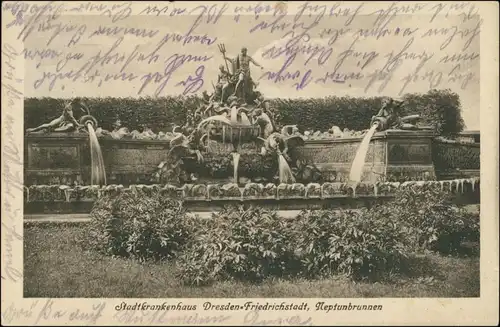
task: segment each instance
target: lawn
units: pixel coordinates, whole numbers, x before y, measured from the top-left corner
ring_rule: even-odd
[[[479,256],[463,257],[446,257],[435,254],[427,254],[419,259],[412,268],[412,277],[395,276],[389,281],[381,283],[353,282],[341,276],[334,276],[328,279],[311,281],[303,280],[270,280],[258,285],[233,282],[222,282],[206,287],[184,287],[175,276],[175,263],[154,263],[142,264],[129,260],[105,257],[95,253],[84,251],[78,244],[77,239],[85,224],[75,225],[51,224],[33,224],[26,227],[24,233],[24,297],[80,297],[84,298],[93,297],[178,298],[201,297],[324,297],[331,298],[382,297],[478,297],[480,289],[479,264]]]

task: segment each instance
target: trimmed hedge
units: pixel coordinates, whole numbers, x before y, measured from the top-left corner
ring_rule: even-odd
[[[289,124],[297,124],[301,131],[310,130],[328,130],[334,125],[352,130],[363,130],[369,127],[371,117],[377,113],[381,106],[383,97],[359,98],[330,96],[323,98],[295,99],[274,99],[270,101],[275,112],[276,126],[281,126]],[[203,102],[203,98],[199,96],[170,96],[159,98],[146,97],[142,98],[82,98],[91,110],[91,114],[96,118],[103,129],[111,130],[114,122],[118,119],[131,130],[141,130],[146,126],[150,128],[155,132],[164,131],[174,123],[180,125],[185,123],[189,112],[196,110]],[[403,97],[406,103],[403,110],[403,114],[421,114],[424,122],[436,126],[438,132],[443,135],[453,135],[462,131],[464,127],[459,96],[449,90],[432,90],[424,94],[408,94]],[[24,122],[26,127],[32,127],[51,120],[60,115],[62,106],[62,99],[49,98],[26,98],[24,104],[25,117]]]
[[[135,130],[142,131],[144,126],[148,126],[155,132],[165,130],[173,124],[181,124],[187,120],[187,110],[195,110],[202,102],[202,98],[195,96],[186,97],[174,96],[169,97],[155,98],[150,97],[136,98],[115,98],[111,97],[99,98],[81,98],[89,108],[91,115],[95,117],[102,128],[108,130],[113,130],[113,124],[117,119],[121,120],[123,126],[127,127],[130,131]],[[51,98],[46,97],[42,98],[25,98],[24,105],[24,123],[26,128],[33,127],[49,121],[60,115],[64,99]],[[74,113],[77,118],[83,114],[76,111]]]
[[[480,170],[480,147],[476,144],[467,144],[444,142],[438,140],[434,140],[432,152],[433,156],[433,161],[436,169],[440,171],[452,171],[457,169],[476,170]]]
[[[462,111],[460,97],[455,93],[450,90],[431,90],[425,94],[407,94],[404,96],[405,106],[404,114],[410,114],[415,113],[421,115],[425,124],[431,125],[435,126],[439,135],[448,135],[453,136],[463,131],[465,125],[462,116]]]

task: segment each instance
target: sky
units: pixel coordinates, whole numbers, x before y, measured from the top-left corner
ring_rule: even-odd
[[[300,97],[349,96],[359,97],[380,95],[398,97],[406,93],[422,93],[432,89],[450,89],[460,95],[463,117],[468,130],[479,130],[479,117],[480,19],[474,12],[473,5],[452,8],[450,4],[418,6],[405,3],[380,5],[374,8],[370,3],[329,3],[299,7],[301,3],[290,4],[285,15],[273,15],[275,9],[248,3],[239,9],[235,5],[219,3],[212,7],[193,9],[186,4],[160,4],[155,8],[137,4],[133,6],[90,8],[78,11],[78,6],[67,4],[61,9],[48,8],[61,14],[49,16],[30,22],[31,16],[24,14],[22,23],[34,29],[29,33],[24,32],[25,80],[25,97],[130,97],[190,94],[213,90],[219,65],[225,64],[218,46],[224,44],[228,56],[233,57],[245,46],[253,59],[265,68],[251,67],[252,77],[259,82],[258,88],[267,97],[295,98]],[[192,27],[204,9],[198,25]],[[296,15],[302,9],[302,16]]]

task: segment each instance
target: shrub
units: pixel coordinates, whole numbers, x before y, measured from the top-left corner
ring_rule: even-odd
[[[423,249],[441,252],[446,254],[460,252],[464,241],[479,241],[479,215],[468,212],[463,208],[459,207],[452,202],[452,193],[446,190],[441,190],[438,186],[430,184],[424,184],[417,191],[411,187],[398,190],[393,203],[385,206],[391,210],[391,214],[399,219],[402,224],[407,224],[412,231],[410,234],[416,250]]]
[[[438,140],[434,140],[432,147],[432,155],[434,164],[437,170],[442,171],[446,171],[460,169],[469,169],[473,170],[475,169],[480,170],[480,149],[479,145],[473,144],[465,144],[446,142],[442,142]]]
[[[122,193],[114,195],[105,195],[97,200],[91,212],[91,221],[85,238],[92,249],[97,250],[104,254],[135,258],[142,261],[149,259],[168,259],[176,256],[191,236],[194,225],[194,219],[190,217],[184,209],[181,202],[163,198],[158,195],[146,196],[133,193]]]
[[[216,281],[233,279],[258,282],[270,277],[290,277],[297,276],[309,278],[325,277],[334,274],[344,274],[356,280],[364,278],[376,280],[401,271],[412,254],[426,250],[438,251],[446,254],[459,252],[464,240],[479,241],[479,220],[477,216],[458,207],[452,201],[451,193],[440,188],[439,184],[423,183],[414,183],[399,188],[394,201],[357,211],[343,210],[304,210],[296,218],[286,219],[279,217],[277,212],[259,207],[231,206],[213,214],[211,219],[190,218],[180,202],[158,196],[124,192],[104,195],[97,200],[91,214],[92,219],[86,235],[86,242],[93,248],[105,254],[136,258],[143,260],[150,259],[177,258],[179,277],[186,285],[204,285]]]
[[[409,249],[405,241],[408,231],[403,225],[399,224],[389,215],[384,212],[384,207],[378,207],[372,210],[363,209],[359,212],[339,210],[338,211],[328,210],[303,211],[295,220],[293,238],[295,253],[302,262],[304,273],[309,277],[322,277],[338,273],[344,274],[354,279],[359,279],[364,277],[375,278],[381,277],[386,273],[397,270],[400,262],[408,255]]]
[[[329,96],[324,98],[281,99],[273,99],[272,106],[276,113],[278,125],[296,124],[301,131],[310,130],[320,130],[325,131],[336,125],[342,129],[347,128],[354,130],[363,130],[370,126],[371,117],[377,113],[381,106],[383,98],[381,97],[364,98],[344,97]]]
[[[461,113],[461,105],[459,95],[449,90],[431,90],[424,94],[406,94],[403,98],[405,102],[404,109],[405,114],[420,114],[424,123],[436,127],[436,130],[439,135],[443,135],[454,136],[463,131],[464,123]]]
[[[294,99],[273,99],[271,103],[275,124],[279,128],[284,125],[295,124],[302,130],[320,130],[325,131],[336,125],[342,129],[347,128],[351,130],[363,130],[369,127],[371,118],[380,108],[383,97],[362,98],[329,96],[324,98]],[[114,121],[119,118],[124,125],[131,130],[140,130],[145,124],[155,132],[163,131],[173,123],[179,125],[186,123],[188,116],[202,104],[202,96],[172,96],[159,98],[83,98],[102,128],[110,130]],[[461,106],[459,96],[448,90],[432,90],[425,94],[408,94],[404,96],[405,103],[403,111],[406,114],[420,114],[425,122],[436,127],[438,132],[443,135],[455,135],[463,130],[464,124],[461,114]],[[62,99],[46,98],[25,98],[24,103],[24,124],[28,127],[33,127],[59,116],[62,108]]]
[[[219,280],[236,279],[257,282],[271,276],[283,276],[294,271],[298,267],[294,267],[293,254],[288,250],[287,221],[280,218],[275,211],[270,211],[257,207],[246,208],[241,207],[228,207],[213,215],[211,219],[199,225],[198,230],[189,246],[178,262],[179,266],[179,276],[186,284],[203,285]]]

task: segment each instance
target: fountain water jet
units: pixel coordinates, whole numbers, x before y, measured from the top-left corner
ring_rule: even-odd
[[[105,167],[101,149],[93,126],[91,123],[87,123],[87,127],[89,134],[89,139],[91,154],[91,185],[106,185],[106,178]]]
[[[278,157],[279,177],[280,183],[286,183],[290,184],[291,183],[295,183],[295,179],[291,170],[286,160],[282,154],[278,152]]]
[[[100,145],[95,131],[95,127],[97,126],[97,120],[93,116],[89,115],[85,115],[80,118],[80,124],[86,127],[89,135],[89,141],[91,156],[91,185],[106,185],[106,177],[105,166],[103,157]]]
[[[356,154],[351,166],[349,178],[349,181],[355,183],[359,183],[361,180],[367,152],[368,152],[370,141],[372,137],[376,131],[379,125],[376,121],[368,131],[365,135],[357,150]]]
[[[198,116],[201,121],[194,130],[197,135],[208,135],[203,141],[220,143],[224,145],[229,142],[232,146],[231,153],[233,164],[233,173],[234,183],[238,184],[239,161],[243,143],[262,141],[265,146],[261,148],[261,154],[265,155],[268,150],[276,154],[278,158],[279,172],[279,179],[281,183],[295,183],[295,177],[287,161],[291,159],[287,153],[288,149],[304,143],[304,139],[298,135],[298,129],[296,125],[286,125],[280,134],[271,135],[275,128],[268,114],[271,110],[269,103],[260,92],[253,89],[258,85],[252,81],[248,70],[246,74],[244,95],[236,93],[224,100],[224,89],[231,85],[237,90],[241,81],[229,78],[222,65],[221,67],[215,94],[211,97],[206,96],[209,102],[204,111],[201,107]],[[233,76],[242,76],[239,66],[240,57],[236,57],[233,63]],[[219,47],[225,61],[230,60],[226,57],[224,44]],[[214,151],[226,152],[230,147],[223,146],[220,150],[216,145]],[[208,144],[202,144],[204,149],[212,151],[212,147]],[[294,135],[284,132],[291,127]],[[215,97],[219,98],[220,103],[214,103]],[[204,126],[210,122],[210,127]],[[239,65],[234,65],[237,61]]]
[[[203,131],[203,126],[212,121],[214,124],[213,128],[207,132],[209,135],[214,132],[210,138],[215,141],[221,141],[223,145],[227,142],[231,143],[233,147],[231,154],[233,161],[233,173],[234,183],[238,184],[238,173],[241,145],[241,143],[249,141],[258,136],[260,132],[260,127],[253,125],[245,112],[246,109],[234,105],[226,111],[226,113],[213,116],[203,119],[198,125],[196,129],[198,131]]]
[[[295,183],[296,181],[291,169],[286,159],[285,160],[285,155],[288,156],[287,152],[289,147],[292,146],[292,147],[297,145],[303,143],[303,138],[300,136],[292,134],[292,135],[285,130],[290,127],[295,127],[295,125],[288,125],[283,128],[281,133],[276,132],[271,134],[267,139],[257,138],[264,142],[262,149],[262,153],[264,154],[269,151],[275,152],[278,158],[279,177],[280,183]]]
[[[240,153],[236,152],[232,152],[233,162],[233,173],[234,183],[237,184],[238,184],[238,168],[240,156]]]

